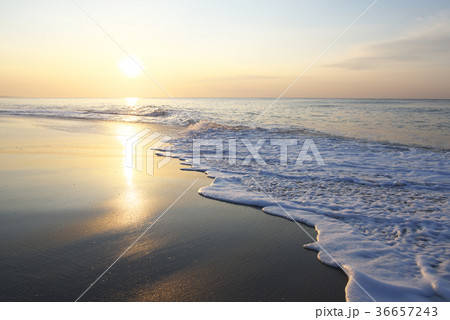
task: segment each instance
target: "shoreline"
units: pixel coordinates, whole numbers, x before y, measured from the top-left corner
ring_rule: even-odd
[[[77,120],[78,125],[72,126],[73,120],[46,118],[44,122],[34,117],[1,117],[0,120],[10,129],[2,127],[7,139],[2,144],[2,176],[14,183],[2,187],[1,198],[9,200],[0,215],[2,230],[15,227],[2,235],[2,242],[10,244],[12,248],[3,251],[9,257],[2,267],[1,278],[7,280],[4,291],[0,296],[1,301],[69,301],[84,290],[108,263],[114,261],[124,247],[139,235],[145,225],[166,208],[189,183],[181,183],[198,177],[202,188],[211,184],[212,180],[203,173],[181,170],[182,166],[177,158],[152,176],[123,172],[123,147],[118,140],[142,127],[165,129],[162,125]],[[318,260],[316,253],[297,245],[311,242],[294,223],[263,213],[261,209],[209,199],[198,194],[198,183],[173,208],[173,213],[163,217],[147,235],[84,297],[91,301],[343,301],[347,278],[342,271],[325,265]],[[67,275],[71,284],[64,290],[49,289],[41,283],[44,278],[56,287],[58,283],[67,282],[63,275]],[[26,276],[28,291],[19,292],[26,285],[13,278],[13,274]],[[49,270],[38,268],[59,261],[64,272],[51,268]],[[10,274],[11,268],[32,261],[36,264]],[[31,231],[25,236],[20,235],[20,228]],[[305,226],[313,236],[317,237],[316,230]],[[7,291],[14,287],[19,288],[14,295]],[[38,178],[53,182],[40,184]]]

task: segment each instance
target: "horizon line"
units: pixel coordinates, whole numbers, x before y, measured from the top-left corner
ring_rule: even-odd
[[[0,98],[7,98],[30,99],[123,99],[127,98],[150,99],[171,99],[165,96],[142,97],[136,96],[127,96],[97,97],[87,97],[53,96],[44,97],[28,96],[16,96],[0,95]],[[450,100],[450,97],[446,98],[410,98],[388,97],[284,97],[279,100],[288,99],[348,99],[371,100]],[[277,97],[244,97],[240,96],[232,97],[208,96],[199,96],[197,97],[175,97],[175,99],[274,99]]]

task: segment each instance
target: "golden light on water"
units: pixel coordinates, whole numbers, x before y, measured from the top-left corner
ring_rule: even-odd
[[[137,103],[139,99],[140,98],[134,97],[126,97],[125,100],[125,104],[130,110],[130,111],[137,108]],[[126,115],[122,116],[122,119],[120,120],[127,122],[134,122],[139,120],[139,117],[131,112],[131,114]]]
[[[133,150],[129,144],[129,140],[136,132],[136,128],[132,126],[124,124],[115,126],[115,131],[116,136],[120,143],[123,147],[122,151],[123,161],[123,172],[126,182],[127,187],[133,187],[133,167],[132,169],[134,159],[133,158]],[[125,98],[128,99],[138,99],[136,98]]]
[[[119,141],[123,147],[122,152],[123,160],[124,158],[123,164],[124,174],[128,186],[132,186],[133,171],[132,167],[133,163],[133,150],[128,143],[128,139],[129,139],[136,133],[136,129],[131,126],[125,125],[118,125],[116,128],[116,136]]]
[[[119,68],[124,75],[130,78],[135,78],[141,75],[142,73],[142,69],[139,64],[140,64],[138,60],[134,57],[133,59],[128,56],[123,57],[120,61],[119,59],[118,66]]]
[[[127,106],[130,107],[135,107],[137,102],[140,99],[136,97],[126,97],[125,100]]]

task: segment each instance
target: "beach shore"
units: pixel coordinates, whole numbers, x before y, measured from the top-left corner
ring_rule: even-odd
[[[173,159],[162,168],[150,175],[125,167],[125,140],[144,127],[173,137],[180,128],[118,122],[37,118],[0,117],[0,244],[0,301],[75,301],[160,215],[166,212],[145,234],[83,297],[80,301],[344,301],[347,278],[342,271],[323,265],[316,257],[316,252],[303,249],[301,245],[311,242],[310,238],[292,222],[265,214],[258,208],[235,205],[205,198],[196,193],[199,188],[210,184],[212,180],[202,173],[180,170],[179,160]],[[315,238],[315,230],[305,226],[306,230]]]

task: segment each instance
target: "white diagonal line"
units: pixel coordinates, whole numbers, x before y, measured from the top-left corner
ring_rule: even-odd
[[[87,11],[75,0],[71,1],[76,4],[88,17],[118,48],[141,69],[141,71],[149,77],[181,110],[181,107],[172,95],[170,95],[167,91],[150,73],[146,71],[144,67],[132,56],[109,34]],[[198,123],[187,111],[183,111],[196,123]]]
[[[271,200],[275,202],[279,208],[280,208],[289,216],[292,221],[296,223],[301,230],[311,238],[314,243],[318,245],[320,249],[324,252],[338,265],[349,278],[349,279],[353,279],[358,286],[375,302],[377,302],[359,283],[356,279],[352,278],[350,274],[344,269],[342,265],[338,262],[320,245],[303,227],[300,223],[293,218],[291,214],[280,205],[279,202],[268,193],[265,190],[252,176],[251,178],[267,196],[271,198]]]
[[[310,65],[297,77],[293,83],[278,96],[272,104],[268,107],[259,115],[257,119],[251,123],[252,128],[258,120],[269,110],[300,80],[328,51],[356,24],[379,0],[375,0],[340,34],[319,56],[314,59]]]
[[[77,302],[96,284],[114,265],[133,247],[145,234],[170,208],[200,179],[198,177],[189,187],[184,190],[182,194],[175,199],[169,206],[157,219],[153,221],[149,227],[134,240],[132,244],[114,261],[93,283],[92,282],[89,286],[75,301],[76,302]]]

